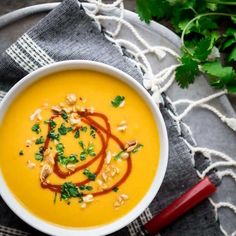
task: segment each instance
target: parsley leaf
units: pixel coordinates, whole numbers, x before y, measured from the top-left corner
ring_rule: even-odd
[[[58,142],[60,138],[60,134],[55,132],[55,130],[50,130],[48,134],[48,137],[53,140],[58,140]]]
[[[59,128],[58,129],[58,133],[59,131],[60,135],[65,135],[69,132],[73,130],[72,127],[66,127],[64,123],[63,122]]]
[[[121,104],[125,99],[125,97],[123,96],[119,96],[121,95],[117,96],[111,101],[112,106],[116,108],[120,106]]]
[[[61,199],[66,200],[70,199],[71,198],[78,198],[82,199],[83,194],[79,192],[79,190],[77,186],[71,182],[65,182],[61,187]]]
[[[115,187],[111,190],[114,192],[118,192],[119,190],[119,188],[117,187]]]
[[[137,145],[132,151],[132,153],[136,153],[137,152],[142,148],[143,148],[144,145],[142,144],[137,144]]]
[[[79,144],[83,150],[80,154],[80,159],[81,161],[85,160],[88,156],[96,156],[96,154],[94,150],[94,145],[91,143],[89,143],[87,147],[85,147],[83,142],[81,141],[79,141]]]
[[[74,138],[78,139],[80,136],[80,131],[78,129],[75,131]]]
[[[55,121],[51,119],[44,121],[45,124],[49,124],[51,129],[54,129],[56,126],[57,125]]]
[[[43,159],[43,154],[39,152],[35,153],[35,160],[40,161],[44,160]]]
[[[93,187],[89,185],[81,185],[80,187],[79,185],[79,189],[82,191],[86,190],[90,191],[93,190]]]
[[[80,141],[78,142],[81,148],[84,149],[84,145],[83,141]]]
[[[45,141],[43,136],[40,136],[40,138],[36,139],[35,144],[39,145],[37,144],[43,144]]]
[[[202,70],[209,75],[212,80],[211,81],[212,86],[218,88],[227,88],[229,92],[233,92],[235,88],[236,84],[236,73],[232,67],[226,66],[228,67],[223,67],[219,61],[215,61],[211,62],[208,62],[202,65]]]
[[[87,131],[87,127],[85,126],[83,126],[79,129],[83,132],[86,132]]]
[[[56,148],[58,155],[63,155],[64,153],[64,145],[62,143],[58,143],[56,146]]]
[[[234,61],[236,61],[236,45],[229,55],[228,60],[229,62]]]
[[[89,169],[85,169],[83,172],[84,175],[87,176],[88,179],[94,181],[95,181],[96,177],[96,175],[88,170]]]
[[[90,126],[90,136],[92,136],[95,140],[96,136],[96,129],[92,126]]]
[[[61,116],[67,123],[68,121],[68,115],[65,110],[62,110],[61,112]]]
[[[80,161],[77,159],[77,155],[75,154],[71,154],[71,155],[67,157],[60,155],[58,158],[59,163],[61,163],[63,165],[67,166],[69,164],[74,164]]]
[[[144,22],[149,23],[152,17],[157,17],[159,18],[165,16],[166,12],[168,12],[169,8],[169,4],[168,1],[164,0],[137,0],[136,3],[136,10],[139,15],[140,19],[146,21]],[[156,7],[157,6],[159,7]]]
[[[114,156],[114,160],[118,160],[122,157],[120,156],[126,151],[123,150],[121,151],[117,154]]]
[[[39,134],[41,131],[40,125],[37,123],[36,123],[32,126],[31,130],[37,134]]]
[[[196,47],[196,48],[193,55],[194,58],[200,60],[200,61],[204,61],[210,53],[212,48],[212,47],[211,39],[210,38],[207,38],[200,40]]]
[[[189,84],[191,84],[193,83],[198,72],[198,63],[194,60],[188,55],[184,54],[182,58],[181,56],[181,63],[182,63],[176,70],[176,80],[178,84],[181,88],[188,88]]]

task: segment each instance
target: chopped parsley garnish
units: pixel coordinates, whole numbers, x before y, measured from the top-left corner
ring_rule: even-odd
[[[90,191],[93,190],[93,187],[88,185],[82,185],[78,187],[80,188],[79,189],[82,191],[86,190]]]
[[[69,132],[73,130],[72,127],[66,127],[64,123],[63,122],[59,128],[58,129],[58,133],[59,131],[60,135],[65,135]]]
[[[112,191],[117,192],[119,191],[119,188],[118,187],[114,187],[112,190]]]
[[[117,96],[111,101],[112,106],[116,108],[120,106],[121,104],[125,99],[125,97],[123,96],[119,96],[121,95]]]
[[[45,141],[43,136],[39,137],[41,138],[36,139],[35,144],[39,145],[37,144],[43,144]]]
[[[78,129],[75,131],[74,138],[76,138],[76,139],[80,137],[80,131]]]
[[[57,133],[53,130],[51,130],[50,132],[49,130],[48,137],[53,140],[58,140],[59,142],[60,135],[61,134]]]
[[[84,145],[83,141],[80,141],[78,142],[81,148],[84,149]]]
[[[139,151],[143,146],[143,144],[137,144],[135,148],[131,151],[131,153],[135,153]],[[122,150],[119,152],[119,153],[114,156],[114,160],[119,160],[124,152],[126,151]]]
[[[78,162],[79,160],[77,159],[77,155],[75,154],[71,154],[70,156],[66,157],[62,155],[58,157],[58,161],[63,165],[67,166],[69,164],[74,164]]]
[[[64,145],[62,143],[58,143],[56,146],[56,149],[59,156],[64,154]]]
[[[24,154],[23,150],[20,150],[19,153],[20,156],[24,155]]]
[[[90,126],[90,136],[92,136],[95,140],[96,136],[96,129],[92,126]]]
[[[61,112],[61,116],[67,123],[68,121],[68,113],[67,115],[66,111],[62,110]]]
[[[85,126],[83,126],[79,129],[83,132],[86,132],[87,131],[87,127]]]
[[[40,161],[44,160],[43,159],[43,154],[39,152],[35,153],[35,160]]]
[[[70,182],[65,182],[61,187],[61,199],[65,200],[69,200],[71,198],[78,198],[82,199],[83,194],[79,192],[79,191],[78,187],[74,184]]]
[[[80,160],[82,161],[86,160],[87,155],[83,150],[80,154]]]
[[[113,157],[115,158],[113,159],[117,160],[121,158],[121,155],[126,151],[123,150],[121,151]]]
[[[57,125],[55,121],[51,119],[44,121],[45,124],[49,124],[51,129],[54,129],[56,126]]]
[[[65,166],[69,164],[74,164],[78,162],[79,161],[77,156],[76,154],[72,154],[69,156],[68,157],[64,156],[64,145],[62,143],[58,143],[56,146],[56,148],[58,155],[58,162]]]
[[[79,141],[79,144],[83,150],[80,154],[80,160],[82,161],[86,159],[88,155],[89,156],[96,156],[96,154],[94,150],[94,145],[91,143],[89,143],[87,148],[85,147],[83,142],[81,141]]]
[[[84,175],[87,176],[88,179],[94,181],[96,178],[96,174],[95,174],[91,172],[87,169],[86,168],[83,172]]]
[[[36,133],[39,134],[41,131],[40,125],[37,123],[36,123],[32,126],[31,130]]]
[[[137,145],[132,151],[132,153],[135,153],[139,151],[144,145],[142,144],[137,144]]]

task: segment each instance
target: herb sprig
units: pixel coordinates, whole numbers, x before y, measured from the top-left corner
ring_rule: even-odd
[[[65,200],[69,200],[71,198],[79,198],[82,202],[82,198],[83,194],[81,193],[76,185],[70,182],[66,182],[62,185],[61,190],[61,199]]]
[[[88,179],[94,181],[95,181],[96,177],[96,174],[92,173],[90,170],[86,169],[83,171],[83,173],[86,177],[87,176]]]
[[[64,145],[62,143],[58,143],[56,146],[56,150],[58,155],[58,162],[65,166],[67,166],[69,164],[74,164],[78,162],[79,162],[78,157],[76,154],[72,154],[67,157],[64,154]]]
[[[96,156],[96,154],[94,150],[94,146],[93,143],[89,142],[87,147],[86,148],[83,142],[84,141],[79,141],[79,144],[82,149],[82,152],[80,154],[80,159],[81,161],[86,160],[87,157],[90,156]]]
[[[236,1],[210,0],[182,0],[154,0],[136,0],[137,8],[136,8],[141,20],[144,20],[147,24],[153,18],[164,23],[163,20],[169,22],[176,33],[180,35],[182,42],[181,55],[179,58],[180,64],[176,69],[176,80],[181,88],[188,88],[190,84],[194,83],[196,76],[202,73],[208,76],[210,85],[217,89],[226,89],[230,93],[236,93],[236,68],[235,64],[236,60]]]
[[[125,99],[125,98],[126,97],[122,96],[119,95],[115,97],[111,102],[112,106],[116,108],[120,106]]]

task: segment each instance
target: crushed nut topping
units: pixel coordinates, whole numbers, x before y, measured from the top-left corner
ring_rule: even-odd
[[[105,182],[107,182],[108,178],[108,176],[105,172],[101,172],[103,173],[101,174],[104,181]]]
[[[123,159],[126,159],[130,157],[129,153],[127,152],[123,152],[121,155],[122,160]]]
[[[106,190],[108,186],[100,179],[98,179],[97,182],[99,186],[99,189],[104,190],[105,188]]]
[[[49,108],[49,104],[48,103],[44,103],[43,105],[43,109],[45,109]]]
[[[36,164],[29,160],[27,160],[27,166],[30,170],[31,169],[35,168]]]
[[[76,113],[71,113],[69,117],[69,121],[72,126],[81,124],[81,120],[78,114]]]
[[[86,108],[85,107],[81,107],[80,110],[81,112],[85,112],[86,110]]]
[[[131,140],[133,141],[128,141],[125,145],[125,149],[128,153],[133,151],[137,145],[139,143],[135,140]]]
[[[118,174],[120,173],[120,172],[119,168],[113,165],[111,167],[111,172],[110,173],[111,177],[113,177]]]
[[[77,106],[73,106],[72,108],[72,112],[76,113],[79,109],[77,109]]]
[[[83,209],[87,207],[87,204],[84,202],[79,206]]]
[[[87,110],[91,113],[94,113],[95,112],[95,108],[93,107],[91,107]]]
[[[58,112],[58,113],[62,111],[62,110],[61,106],[57,105],[53,106],[52,105],[51,110],[54,112]]]
[[[67,164],[66,167],[68,170],[74,171],[76,167],[75,164]]]
[[[76,94],[70,93],[72,94],[68,94],[66,97],[66,103],[69,105],[73,105],[77,102],[77,98]]]
[[[82,198],[83,200],[83,202],[88,203],[95,201],[94,200],[93,195],[91,194],[89,194],[87,195]]]
[[[49,148],[45,150],[44,153],[44,159],[45,163],[47,163],[53,165],[55,164],[55,160],[54,159],[55,153],[51,150]]]
[[[36,111],[30,116],[30,120],[33,121],[41,121],[42,119],[42,117],[40,113],[43,111],[40,109],[36,109]]]
[[[110,151],[108,151],[106,157],[105,162],[106,160],[106,164],[109,164],[111,161],[112,156]]]
[[[63,110],[67,113],[71,113],[73,110],[73,108],[71,107],[63,107]]]
[[[44,164],[41,169],[40,174],[40,180],[41,182],[45,182],[47,178],[52,172],[52,168],[49,164],[45,163]]]
[[[127,201],[129,198],[127,194],[120,194],[117,198],[115,202],[114,203],[114,207],[117,208],[122,207],[120,206],[124,205],[125,201]]]
[[[117,130],[122,132],[126,131],[127,127],[127,122],[123,120],[123,121],[120,122],[117,128]]]
[[[25,146],[27,147],[31,147],[33,143],[33,141],[29,139],[27,140],[26,141]]]

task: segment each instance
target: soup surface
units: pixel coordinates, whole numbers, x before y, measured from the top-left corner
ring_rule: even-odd
[[[104,224],[114,221],[129,212],[142,199],[152,183],[159,162],[159,141],[158,132],[151,112],[145,103],[134,90],[124,83],[105,74],[86,70],[57,72],[41,79],[28,88],[12,103],[0,125],[0,167],[3,175],[9,187],[19,201],[36,216],[55,224],[72,227],[90,227]]]

